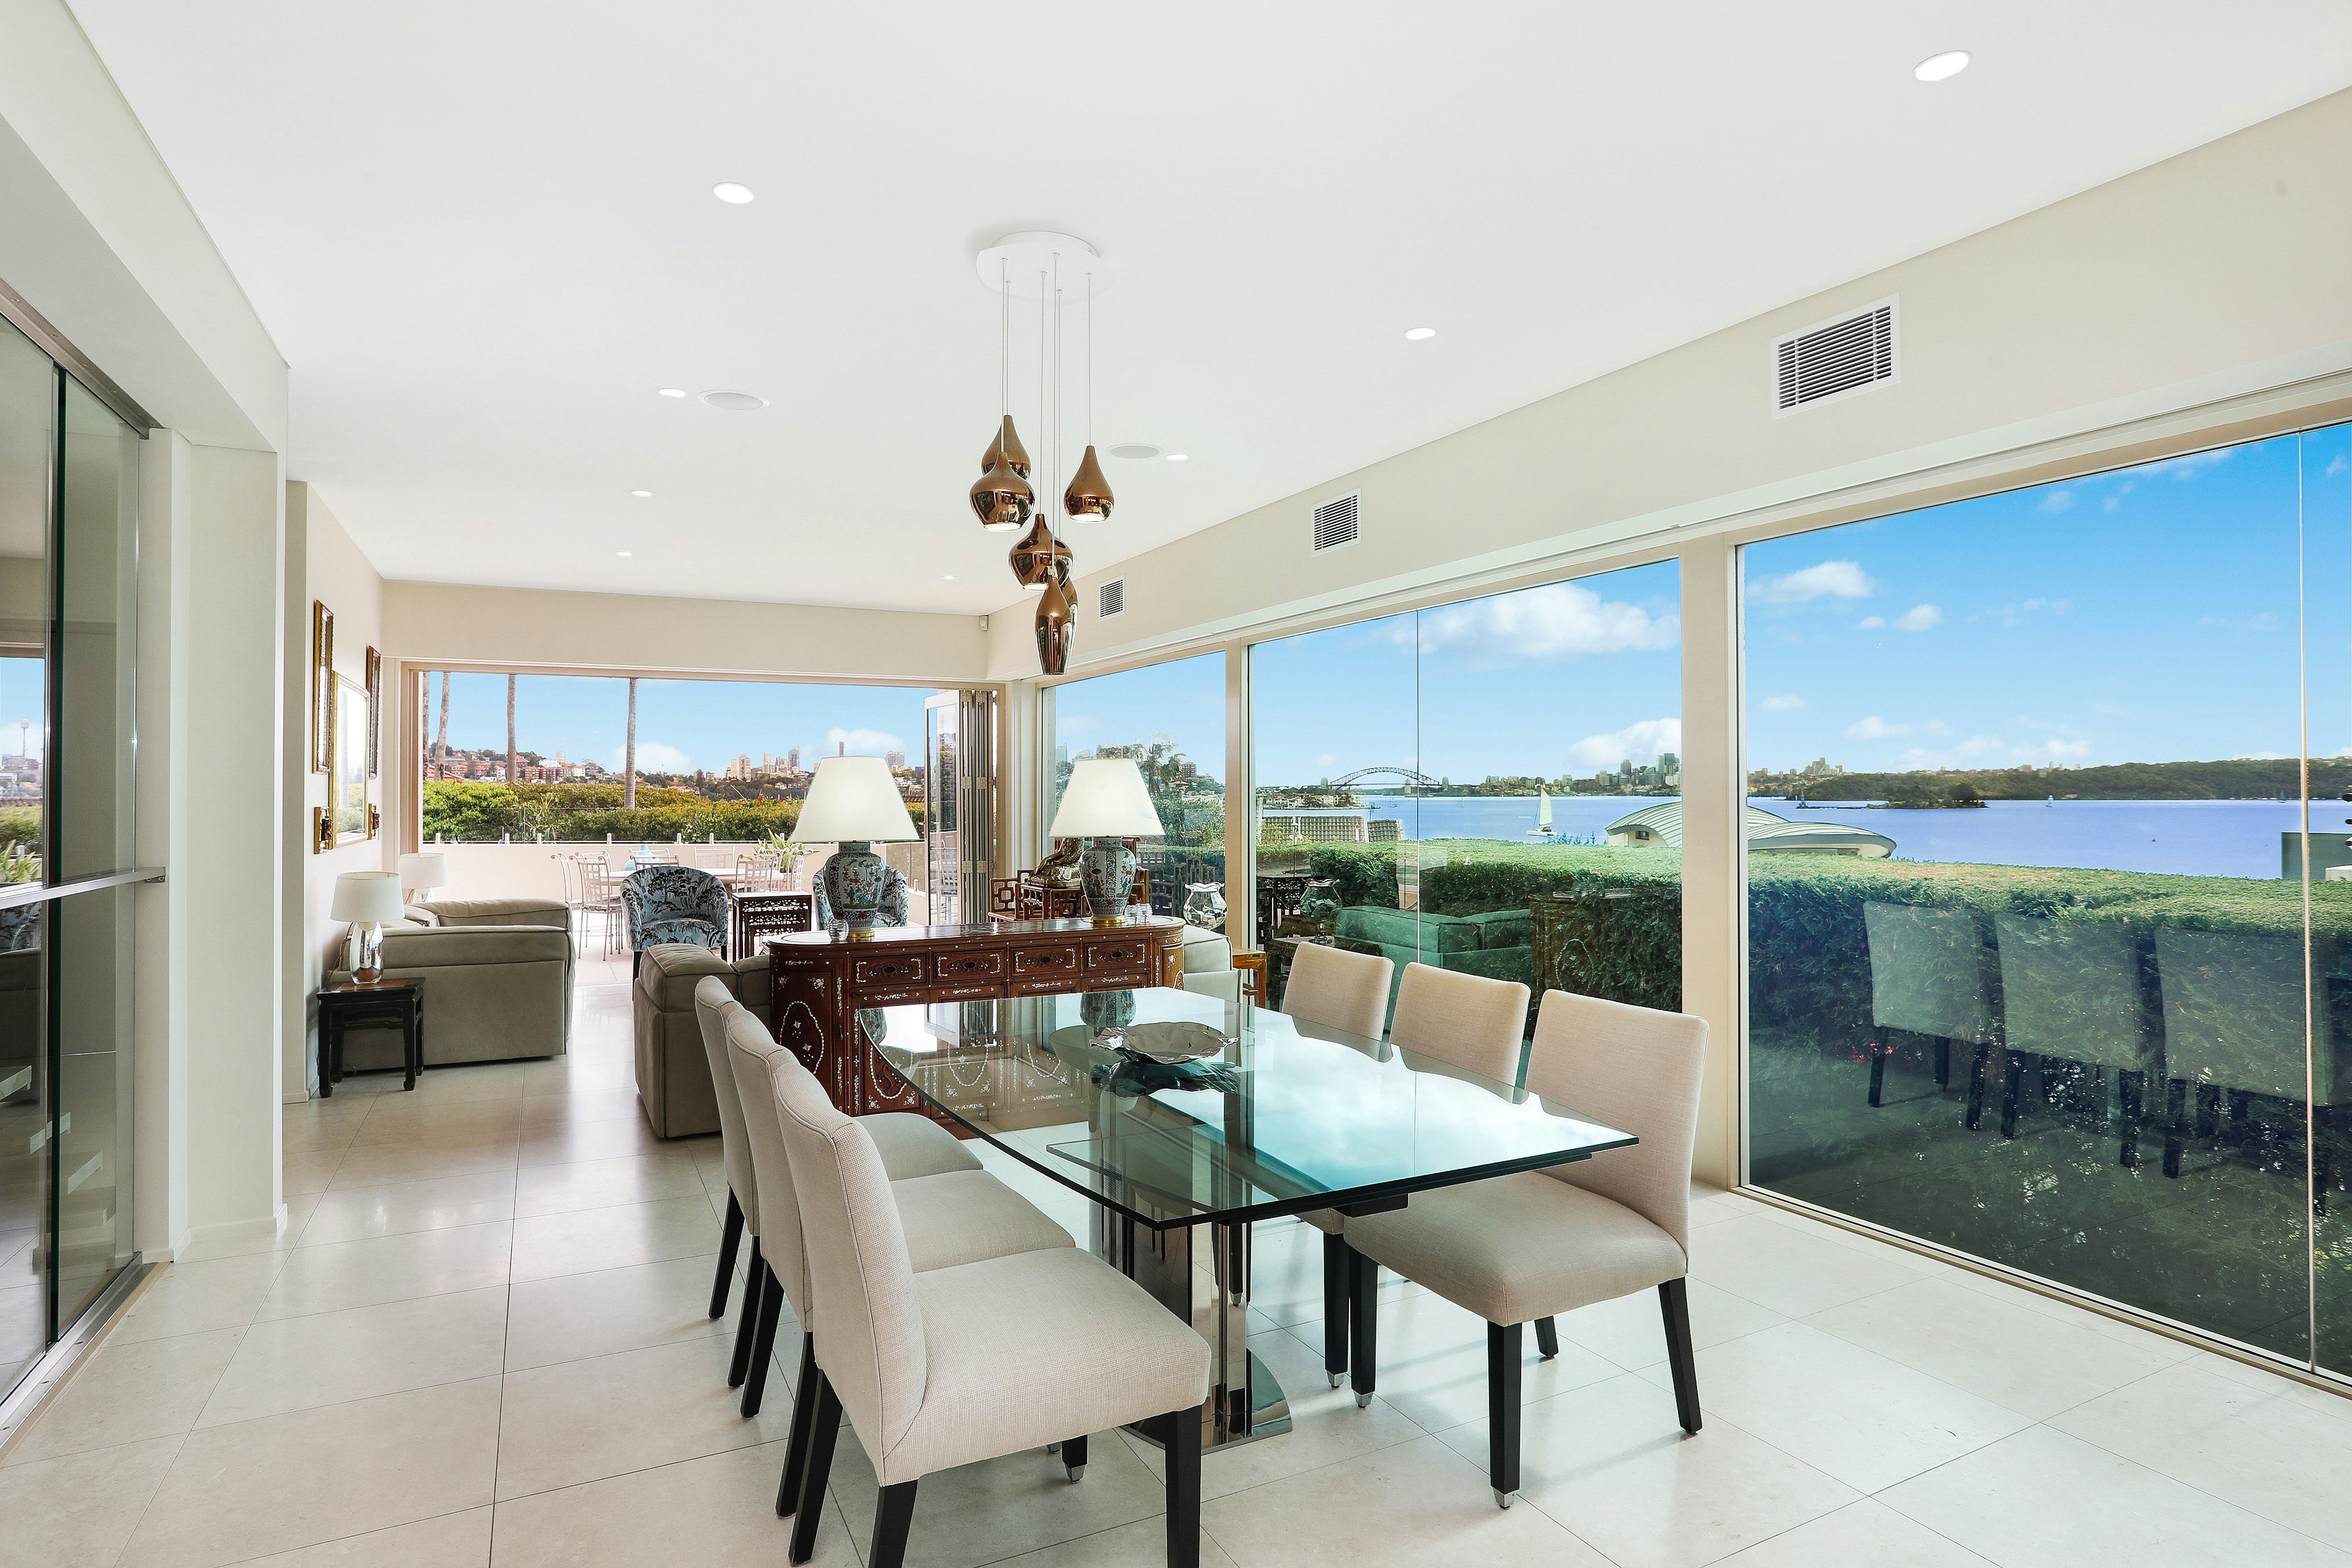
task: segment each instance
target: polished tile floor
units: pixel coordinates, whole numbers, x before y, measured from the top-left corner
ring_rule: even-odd
[[[790,1401],[780,1365],[766,1415],[745,1422],[723,1387],[726,1338],[704,1313],[724,1194],[715,1139],[665,1144],[649,1134],[633,1098],[625,973],[592,965],[568,1058],[432,1071],[413,1095],[375,1076],[285,1113],[289,1224],[283,1235],[206,1246],[159,1272],[73,1384],[0,1464],[0,1564],[455,1568],[782,1563],[785,1533],[770,1509]],[[1637,1297],[1562,1320],[1562,1354],[1527,1372],[1523,1501],[1497,1511],[1484,1479],[1484,1333],[1477,1321],[1401,1279],[1383,1285],[1381,1395],[1363,1411],[1321,1377],[1318,1237],[1290,1221],[1260,1230],[1254,1345],[1293,1393],[1296,1431],[1206,1459],[1203,1561],[1234,1568],[1683,1564],[2341,1564],[2352,1568],[2352,1512],[2340,1500],[2352,1463],[2352,1402],[1732,1194],[1697,1202],[1691,1300],[1706,1428],[1690,1439],[1677,1429],[1654,1300]],[[1104,1436],[1077,1487],[1043,1453],[1018,1456],[925,1481],[909,1559],[929,1567],[1116,1568],[1160,1562],[1159,1489],[1150,1449]],[[859,1563],[875,1486],[856,1444],[844,1442],[818,1561]],[[1000,1157],[992,1163],[1074,1226],[1083,1202]],[[1053,1358],[1006,1323],[1005,1354]]]

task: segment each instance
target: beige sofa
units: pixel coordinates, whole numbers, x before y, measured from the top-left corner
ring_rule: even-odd
[[[387,978],[425,978],[425,1061],[429,1066],[563,1055],[567,1047],[575,965],[568,907],[541,900],[504,900],[412,904],[410,921],[383,930],[383,966]],[[344,1038],[345,1072],[396,1067],[401,1063],[397,1031],[353,1029]],[[325,976],[329,984],[348,982],[349,971],[336,968]]]
[[[720,1120],[693,997],[697,985],[705,975],[717,975],[743,1006],[764,1024],[771,1018],[771,963],[765,954],[730,960],[698,945],[657,943],[643,952],[633,988],[636,1079],[640,1100],[650,1125],[659,1138],[678,1138],[719,1131]]]

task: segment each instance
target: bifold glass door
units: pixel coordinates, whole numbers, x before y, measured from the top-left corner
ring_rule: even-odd
[[[129,885],[77,888],[133,865],[133,677],[138,436],[13,326],[0,321],[0,1397],[131,1260],[132,890]]]

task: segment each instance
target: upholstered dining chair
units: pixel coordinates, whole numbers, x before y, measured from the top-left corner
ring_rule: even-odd
[[[1300,942],[1295,948],[1280,1010],[1286,1016],[1376,1040],[1383,1036],[1393,970],[1393,961],[1317,943]]]
[[[1546,993],[1527,1074],[1528,1090],[1638,1136],[1637,1145],[1603,1152],[1589,1160],[1414,1194],[1406,1208],[1349,1220],[1347,1246],[1487,1321],[1490,1479],[1497,1504],[1507,1509],[1518,1489],[1523,1323],[1538,1321],[1540,1354],[1557,1354],[1557,1336],[1545,1331],[1557,1314],[1652,1288],[1658,1290],[1680,1425],[1690,1434],[1702,1426],[1686,1299],[1689,1182],[1707,1029],[1703,1019],[1560,992]],[[1372,1384],[1375,1337],[1360,1326],[1352,1371],[1361,1404]],[[1377,1302],[1366,1292],[1350,1303],[1360,1325],[1370,1321]]]
[[[729,927],[729,896],[720,879],[697,868],[674,866],[640,867],[622,879],[621,896],[626,913],[634,971],[646,947],[661,943],[683,943],[701,946],[724,954]]]
[[[814,1316],[799,1198],[782,1136],[772,1079],[781,1073],[804,1078],[821,1100],[825,1094],[793,1055],[776,1045],[754,1015],[736,1005],[724,1014],[730,1058],[749,1131],[766,1235],[765,1287],[753,1352],[760,1363],[753,1376],[763,1379],[782,1305],[792,1304],[803,1331],[793,1419],[777,1498],[778,1515],[788,1514],[799,1501],[816,1419]],[[862,1119],[898,1213],[911,1266],[918,1273],[1031,1251],[1069,1249],[1074,1244],[1069,1232],[983,1170],[951,1135],[928,1119],[906,1113],[887,1113]],[[1087,1458],[1083,1438],[1062,1453],[1062,1462],[1073,1483],[1082,1477]],[[745,1415],[757,1413],[754,1384],[746,1383]]]
[[[1388,1037],[1394,1047],[1435,1058],[1496,1082],[1517,1083],[1530,995],[1527,985],[1413,963],[1406,965],[1398,986]],[[1376,1302],[1378,1265],[1346,1246],[1346,1219],[1335,1210],[1318,1210],[1301,1216],[1323,1232],[1327,1376],[1336,1388],[1349,1372],[1351,1342],[1372,1332],[1374,1323],[1357,1324],[1352,1304],[1359,1297]],[[1359,1405],[1370,1402],[1370,1384],[1358,1384]],[[1381,958],[1381,992],[1384,1006],[1388,960]]]
[[[731,1193],[709,1315],[723,1314],[740,1234],[747,1230],[753,1239],[729,1380],[730,1388],[751,1384],[744,1395],[745,1415],[756,1413],[764,1394],[765,1356],[753,1360],[761,1318],[780,1315],[781,1304],[768,1282],[772,1272],[762,1249],[761,1146],[755,1132],[769,1131],[748,1123],[729,1039],[729,1020],[740,1012],[762,1037],[764,1032],[717,975],[708,975],[696,984],[694,998],[721,1123],[722,1154]],[[952,1135],[927,1118],[897,1111],[876,1118],[877,1137],[895,1181],[954,1171],[977,1172],[980,1164]],[[790,1191],[780,1152],[774,1158],[768,1185],[780,1187],[789,1205]],[[793,1276],[798,1278],[796,1216],[787,1212]],[[751,1105],[756,1116],[769,1114],[764,1077]]]
[[[835,1447],[845,1412],[873,1468],[880,1492],[866,1562],[875,1568],[902,1568],[921,1477],[1055,1442],[1069,1447],[1092,1432],[1139,1423],[1163,1446],[1167,1509],[1165,1561],[1173,1568],[1198,1568],[1202,1432],[1210,1367],[1209,1347],[1191,1327],[1111,1266],[1076,1247],[1038,1249],[920,1272],[914,1267],[911,1227],[865,1122],[842,1115],[790,1053],[777,1055],[771,1081],[801,1209],[814,1314],[813,1442],[794,1519],[789,1561],[804,1563],[813,1553]],[[1007,1354],[1008,1325],[1047,1355]]]

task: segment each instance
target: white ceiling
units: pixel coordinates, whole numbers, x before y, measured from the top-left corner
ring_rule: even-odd
[[[1431,5],[1391,0],[1038,5],[754,5],[740,0],[418,0],[365,6],[304,0],[73,0],[77,13],[293,365],[293,476],[310,480],[389,577],[981,612],[1013,600],[1003,536],[982,534],[962,501],[997,413],[997,310],[971,258],[1002,232],[1061,227],[1094,241],[1117,272],[1097,308],[1098,445],[1143,441],[1192,454],[1190,463],[1107,461],[1118,516],[1072,539],[1088,570],[2184,151],[2352,83],[2352,35],[2341,0],[1985,0]],[[1015,417],[1035,457],[1035,338],[1016,314]],[[656,396],[658,386],[753,389],[770,407],[737,415]],[[1955,47],[1977,58],[1954,81],[1920,85],[1912,65]],[[719,180],[752,186],[752,205],[713,200]]]

